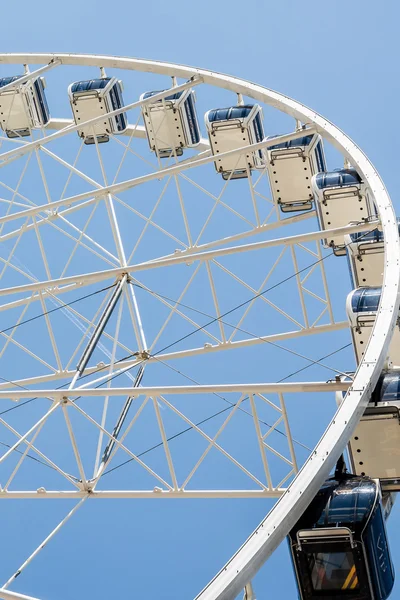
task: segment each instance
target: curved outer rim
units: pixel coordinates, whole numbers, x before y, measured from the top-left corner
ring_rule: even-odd
[[[0,64],[45,64],[56,58],[64,65],[99,66],[163,74],[187,79],[196,74],[202,76],[205,83],[247,95],[278,109],[303,122],[314,124],[319,132],[341,152],[361,173],[373,193],[381,221],[385,242],[385,262],[381,301],[376,320],[364,358],[357,370],[353,384],[319,442],[291,485],[244,544],[199,595],[196,600],[228,600],[237,596],[281,542],[306,508],[329,473],[351,436],[367,404],[372,391],[384,366],[399,309],[400,246],[396,219],[390,198],[378,173],[363,152],[338,128],[319,114],[288,97],[259,85],[234,77],[202,69],[150,60],[93,55],[63,54],[21,54],[0,54]]]

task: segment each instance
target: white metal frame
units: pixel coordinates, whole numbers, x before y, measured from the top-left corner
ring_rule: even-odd
[[[378,211],[385,242],[384,286],[379,309],[369,344],[345,398],[320,441],[285,492],[281,487],[287,479],[273,487],[268,470],[268,464],[264,462],[267,484],[261,484],[261,495],[281,497],[266,518],[233,557],[200,594],[198,600],[232,599],[247,586],[258,570],[286,535],[312,499],[346,445],[363,412],[384,365],[399,308],[399,277],[400,249],[397,222],[390,199],[383,183],[370,161],[348,137],[330,122],[298,102],[258,85],[233,77],[205,70],[154,61],[88,55],[2,54],[0,64],[49,64],[53,60],[62,65],[78,65],[143,71],[184,78],[188,82],[174,89],[185,89],[202,82],[245,95],[272,106],[307,124],[310,132],[318,132],[344,155],[345,159],[355,166],[372,192]],[[17,185],[11,204],[22,201],[24,209],[17,213],[8,212],[0,220],[0,239],[19,239],[22,229],[3,234],[3,228],[13,221],[32,219],[37,233],[45,212],[55,226],[62,215],[67,220],[69,211],[100,202],[106,202],[118,251],[114,267],[105,271],[55,279],[49,276],[46,281],[39,282],[11,262],[12,251],[6,264],[30,277],[31,283],[13,288],[0,290],[0,297],[26,291],[26,299],[17,299],[11,306],[27,305],[34,299],[57,298],[60,293],[76,286],[109,279],[168,264],[198,260],[209,266],[220,255],[254,249],[255,243],[246,247],[212,250],[213,244],[202,246],[200,250],[184,245],[180,254],[130,266],[119,241],[118,224],[113,216],[113,206],[120,192],[156,179],[170,180],[188,170],[212,162],[213,156],[199,156],[122,183],[100,183],[89,192],[52,201],[49,195],[47,205],[38,206],[25,198],[20,198]],[[1,463],[18,445],[28,443],[28,450],[35,451],[34,438],[28,440],[50,414],[61,407],[66,415],[72,410],[84,412],[73,400],[74,395],[47,390],[42,395],[53,399],[49,411],[23,435],[17,434],[18,441],[0,458]],[[78,129],[65,121],[65,127],[55,133],[29,143],[18,144],[14,149],[0,154],[0,167],[19,157],[36,151],[51,141]],[[219,394],[223,389],[243,394],[233,409],[240,410],[244,394],[250,394],[252,415],[262,451],[265,442],[259,429],[253,394],[259,395],[272,387],[257,388],[248,383],[243,387],[209,386],[202,390]],[[169,497],[191,496],[188,492],[177,489],[172,462],[168,458],[168,445],[163,437],[172,481],[163,489],[156,486],[152,492],[110,492],[109,497],[153,497],[157,495]],[[136,334],[139,357],[117,366],[126,369],[148,358],[133,289],[130,285],[125,297],[136,323]],[[76,451],[77,463],[82,475],[78,490],[72,493],[74,498],[107,497],[107,492],[98,492],[85,476]],[[294,249],[309,241],[326,237],[326,231],[261,243],[272,246],[282,244]],[[43,489],[36,492],[0,492],[0,498],[23,497],[67,497],[71,492],[47,492]],[[146,402],[152,397],[155,407],[158,401],[172,407],[165,397],[172,390],[164,388],[142,388]],[[111,439],[133,459],[141,461],[123,444],[123,437],[116,439],[99,423],[93,423],[103,434]],[[47,379],[42,377],[16,383],[12,393],[14,399],[33,395],[18,387]],[[253,151],[297,137],[298,132],[251,146]],[[30,598],[5,590],[12,577],[0,591],[0,598],[28,600]],[[282,419],[286,419],[282,393],[289,390],[282,384],[275,384],[280,397]],[[255,222],[250,235],[263,231],[269,223],[262,223],[255,213]],[[307,323],[307,313],[303,310],[305,322],[295,334],[305,335],[313,326]],[[107,394],[132,394],[132,389],[108,388]],[[340,228],[343,234],[372,228],[363,226]],[[0,395],[10,397],[9,384],[0,384]],[[206,497],[224,497],[224,491],[203,492]],[[143,105],[136,101],[111,115]],[[293,456],[288,465],[289,473],[297,472]],[[344,389],[338,384],[324,384],[322,389],[338,389]],[[78,394],[87,395],[93,393],[91,388],[80,387]],[[185,393],[197,393],[197,386],[184,386]],[[116,372],[113,355],[108,366],[109,372]],[[243,153],[247,147],[228,152],[226,156]],[[7,336],[7,343],[15,343],[12,330]],[[167,90],[150,99],[162,98],[171,92]],[[90,243],[81,230],[78,240]],[[130,134],[142,136],[141,129],[134,128]],[[209,445],[219,446],[217,440],[209,438]],[[57,380],[56,369],[48,381]],[[56,119],[52,124],[56,130],[61,122]],[[304,294],[305,280],[298,280]],[[176,312],[179,305],[171,303],[171,310]],[[285,220],[304,220],[308,215]],[[158,410],[160,430],[162,434],[162,421]],[[338,328],[331,318],[329,327]],[[264,339],[253,335],[253,342]],[[329,310],[329,295],[324,301]],[[220,326],[221,337],[224,344],[224,332]],[[280,227],[286,223],[278,217]],[[95,318],[87,327],[94,327]],[[71,440],[74,445],[72,428],[70,430]],[[161,354],[158,359],[165,360],[166,356]],[[143,468],[150,469],[141,460]],[[290,390],[298,389],[294,383]],[[194,498],[203,494],[195,492]],[[30,562],[32,555],[23,566]]]

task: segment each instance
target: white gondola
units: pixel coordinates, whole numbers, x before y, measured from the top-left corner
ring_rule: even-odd
[[[317,134],[311,135],[299,131],[299,137],[290,141],[272,146],[267,149],[268,160],[267,165],[272,195],[275,203],[279,205],[282,212],[294,212],[312,209],[313,197],[311,186],[311,178],[315,174],[326,170],[325,156],[321,137]]]
[[[351,472],[362,476],[366,475],[374,479],[379,479],[384,492],[400,492],[400,371],[387,371],[382,374],[372,395],[370,401],[351,438],[348,447]],[[386,510],[390,512],[393,499],[390,494],[386,494],[388,500]],[[337,392],[337,402],[338,406],[343,400],[345,393]],[[342,381],[348,378],[340,377]]]
[[[200,130],[195,105],[195,91],[188,89],[168,96],[163,99],[143,105],[142,112],[150,148],[160,158],[167,158],[174,155],[181,156],[184,148],[191,148],[197,146],[200,141]],[[140,100],[145,100],[160,92],[155,90],[141,94]]]
[[[362,232],[346,235],[344,239],[346,247],[352,284],[352,288],[361,287],[374,287],[382,285],[384,264],[384,240],[382,231],[377,226],[374,230],[366,232]],[[398,219],[399,231],[400,233],[400,219]]]
[[[2,92],[1,88],[18,80],[22,75],[0,78],[0,109],[1,127],[9,138],[25,137],[31,135],[31,130],[44,127],[48,122],[50,117],[49,110],[44,90],[45,86],[45,82],[44,78],[39,77],[29,80],[17,87]]]
[[[374,324],[381,296],[381,287],[364,287],[353,290],[348,296],[346,303],[346,309],[352,333],[353,343],[358,364],[363,356]],[[400,366],[400,335],[399,320],[398,318],[389,349],[388,362],[395,366]]]
[[[76,82],[72,84],[67,88],[76,126],[87,121],[118,109],[124,107],[122,96],[122,83],[115,78],[103,77],[101,78]],[[100,120],[93,125],[90,125],[78,130],[78,135],[83,139],[85,144],[95,144],[96,139],[98,143],[108,142],[110,134],[121,134],[127,129],[127,119],[125,113],[120,114],[110,117],[105,116],[104,120]]]
[[[205,115],[205,122],[212,152],[215,157],[225,152],[260,142],[264,139],[264,133],[262,121],[262,108],[258,105],[239,105],[231,107],[210,110]],[[217,172],[222,174],[224,180],[246,178],[253,168],[260,169],[265,166],[264,152],[260,150],[253,152],[249,150],[243,155],[235,155],[221,159],[217,158],[214,163]]]
[[[319,173],[312,178],[312,187],[316,202],[317,213],[321,230],[341,227],[353,222],[367,221],[376,216],[376,209],[365,184],[354,168],[341,169],[331,172]],[[346,249],[343,235],[326,239],[322,240],[326,248],[332,248],[336,255],[346,255]]]

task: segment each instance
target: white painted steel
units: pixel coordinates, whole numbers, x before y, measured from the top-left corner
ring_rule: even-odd
[[[321,229],[336,228],[351,222],[374,219],[376,215],[374,206],[369,194],[368,187],[365,182],[352,185],[347,185],[323,188],[319,188],[316,182],[316,175],[312,180],[311,184],[316,200],[316,207]],[[346,250],[344,247],[344,235],[332,234],[323,240],[326,248],[334,247],[336,254],[345,254]]]
[[[190,162],[178,163],[173,166],[162,169],[136,178],[106,186],[67,198],[52,202],[51,205],[51,212],[46,212],[51,217],[57,217],[57,209],[63,206],[70,206],[79,202],[97,199],[104,199],[108,194],[113,195],[147,183],[154,180],[160,180],[177,174],[197,166],[202,166],[214,161],[214,156],[207,156],[199,159],[194,159]],[[0,167],[4,164],[7,164],[9,158],[14,160],[56,138],[76,130],[77,128],[97,120],[93,119],[82,124],[68,128],[68,131],[63,132],[61,131],[45,138],[27,144],[19,148],[0,155]],[[31,217],[43,212],[49,211],[49,205],[45,204],[40,206],[36,206],[17,213],[8,214],[0,218],[0,225],[21,218]],[[245,146],[231,150],[221,154],[220,158],[233,156],[241,154],[250,148],[253,150],[265,148],[272,144],[271,140],[265,140],[251,146]],[[292,139],[294,134],[279,137],[279,141],[286,141]],[[107,113],[108,116],[124,109],[119,109],[111,113]],[[160,93],[159,95],[169,93],[169,91]],[[147,102],[147,100],[142,100],[141,103]],[[135,106],[140,103],[134,103]],[[2,158],[4,163],[1,162]]]
[[[56,58],[52,58],[47,65],[36,70],[32,72],[27,73],[19,78],[13,82],[9,83],[1,88],[1,93],[14,89],[29,81],[36,78],[55,67],[62,63]]]
[[[7,590],[4,590],[0,588],[0,598],[4,599],[5,600],[38,600],[38,599],[31,596],[28,596]]]
[[[346,391],[349,387],[349,383],[344,381],[328,382],[275,383],[211,385],[142,387],[136,388],[131,387],[111,388],[106,392],[108,396],[124,396],[128,395],[133,397],[146,396],[151,397],[163,394],[184,394],[229,393],[233,392],[246,393],[301,393]],[[59,400],[66,398],[73,398],[77,395],[83,397],[99,395],[99,389],[78,387],[73,390],[34,390],[35,396],[39,398],[53,398]],[[23,390],[17,389],[13,391],[0,391],[0,399],[23,399],[32,397],[32,390]]]
[[[109,118],[123,113],[135,108],[143,106],[152,101],[160,100],[172,92],[171,88],[154,95],[151,99],[139,100],[123,107],[85,121],[77,125],[71,125],[62,130],[43,138],[28,143],[15,150],[8,151],[0,155],[0,166],[13,159],[22,156],[31,151],[65,135],[72,132],[79,131],[83,126],[88,127],[95,125],[106,117]],[[175,87],[173,92],[181,91],[193,87],[202,83],[202,77],[195,76],[189,81]]]
[[[126,137],[133,137],[142,139],[146,139],[146,130],[144,126],[140,125],[134,125],[128,124],[127,128],[119,134]],[[51,118],[46,125],[46,129],[60,131],[67,127],[73,126],[75,122],[71,119],[59,118]],[[205,138],[201,138],[199,144],[195,147],[201,152],[209,150],[210,146],[208,140]]]
[[[156,487],[154,489],[144,490],[94,490],[89,493],[81,490],[77,491],[65,491],[40,489],[36,491],[0,491],[0,500],[52,500],[57,499],[64,500],[68,499],[73,500],[85,498],[105,500],[116,499],[153,499],[155,500],[166,499],[251,499],[280,498],[287,488],[275,488],[272,490],[261,489],[257,490],[166,490]]]
[[[235,93],[240,93],[270,105],[307,124],[335,146],[351,164],[355,166],[370,188],[377,206],[385,241],[385,263],[383,292],[379,309],[368,347],[347,395],[317,446],[292,483],[257,529],[197,598],[201,600],[232,599],[249,583],[258,570],[287,534],[314,496],[348,441],[366,407],[370,394],[376,383],[385,361],[399,308],[399,276],[400,250],[397,224],[392,205],[383,183],[373,166],[362,152],[347,136],[331,123],[310,109],[287,97],[250,82],[205,70],[154,61],[89,55],[11,54],[0,56],[0,64],[26,63],[31,64],[47,64],[55,57],[63,64],[118,68],[150,72],[189,79],[194,76],[201,78],[204,83],[227,89]],[[205,157],[164,169],[153,174],[141,177],[52,203],[52,210],[62,206],[102,197],[108,193],[113,194],[161,177],[171,176],[193,167],[208,164],[214,157]],[[9,160],[35,147],[28,144],[0,156],[0,160]],[[18,218],[31,217],[44,210],[43,206],[30,208],[18,214]],[[19,595],[0,591],[0,597],[28,599]],[[268,142],[252,146],[252,150],[268,147]],[[246,149],[240,149],[225,153],[227,158]],[[41,290],[43,283],[33,284],[31,289]],[[11,221],[16,216],[8,215],[0,223]],[[56,135],[60,137],[65,134],[60,131]]]
[[[267,167],[269,175],[273,197],[283,212],[289,212],[295,210],[308,210],[312,208],[313,196],[310,178],[319,171],[316,151],[316,147],[322,139],[317,134],[308,146],[299,146],[291,148],[280,148],[267,151],[268,156]],[[299,130],[297,133],[297,138],[301,138],[306,132]]]
[[[195,348],[184,351],[165,353],[154,358],[150,356],[146,362],[151,363],[161,359],[164,361],[173,360],[185,356],[189,357],[224,350],[233,350],[238,348],[242,348],[264,343],[275,343],[279,341],[298,338],[311,335],[320,334],[347,329],[349,324],[345,321],[329,325],[323,325],[297,331],[287,332],[279,334],[261,336],[243,340],[204,347]],[[73,377],[76,372],[72,370],[65,370],[67,371],[58,372],[53,375],[46,375],[18,380],[12,382],[16,390],[29,386],[58,381],[62,379],[69,379]],[[120,369],[124,369],[131,368],[141,362],[142,358],[134,357],[136,358],[120,361],[118,365]],[[97,367],[87,367],[86,374],[91,374],[97,372]],[[0,390],[9,389],[10,382],[0,383]],[[110,365],[106,363],[104,367],[104,373]],[[104,378],[109,377],[106,374]],[[97,381],[103,377],[101,376]]]
[[[400,444],[399,401],[391,402],[392,412],[384,412],[389,408],[387,404],[376,409],[374,413],[362,417],[349,443],[349,456],[351,463],[352,472],[357,474],[368,473],[373,478],[380,479],[383,489],[399,490],[400,486],[400,467],[397,448]],[[397,480],[395,485],[392,480]]]
[[[321,239],[325,236],[327,232],[351,233],[370,229],[370,224],[350,225],[333,230],[324,230],[311,233],[282,238],[222,249],[202,252],[184,251],[170,257],[165,257],[133,265],[129,265],[112,269],[56,279],[30,284],[0,289],[0,296],[5,296],[22,292],[31,292],[51,290],[56,295],[71,286],[77,285],[82,286],[112,278],[118,278],[126,273],[133,273],[159,267],[164,267],[182,263],[192,262],[196,260],[206,260],[241,252],[252,251],[286,244],[291,245]]]
[[[350,235],[345,235],[344,240],[347,247],[348,258],[351,271],[354,288],[359,287],[381,287],[383,279],[384,253],[384,246],[383,242],[369,241],[365,241],[361,240],[353,242]]]

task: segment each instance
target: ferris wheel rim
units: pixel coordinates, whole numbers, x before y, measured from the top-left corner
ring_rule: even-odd
[[[378,210],[385,241],[385,262],[381,301],[367,350],[357,369],[353,383],[342,404],[310,457],[299,471],[295,479],[259,526],[225,566],[196,598],[203,600],[225,600],[236,596],[252,578],[270,554],[284,538],[320,487],[356,427],[384,365],[399,308],[400,247],[396,219],[390,198],[380,177],[370,161],[354,142],[332,123],[308,107],[282,94],[242,79],[202,69],[156,61],[97,55],[69,54],[33,54],[0,54],[0,64],[40,64],[58,60],[63,65],[100,66],[150,72],[187,78],[197,75],[206,83],[250,96],[307,123],[312,123],[316,131],[329,141],[358,169],[373,193]]]

